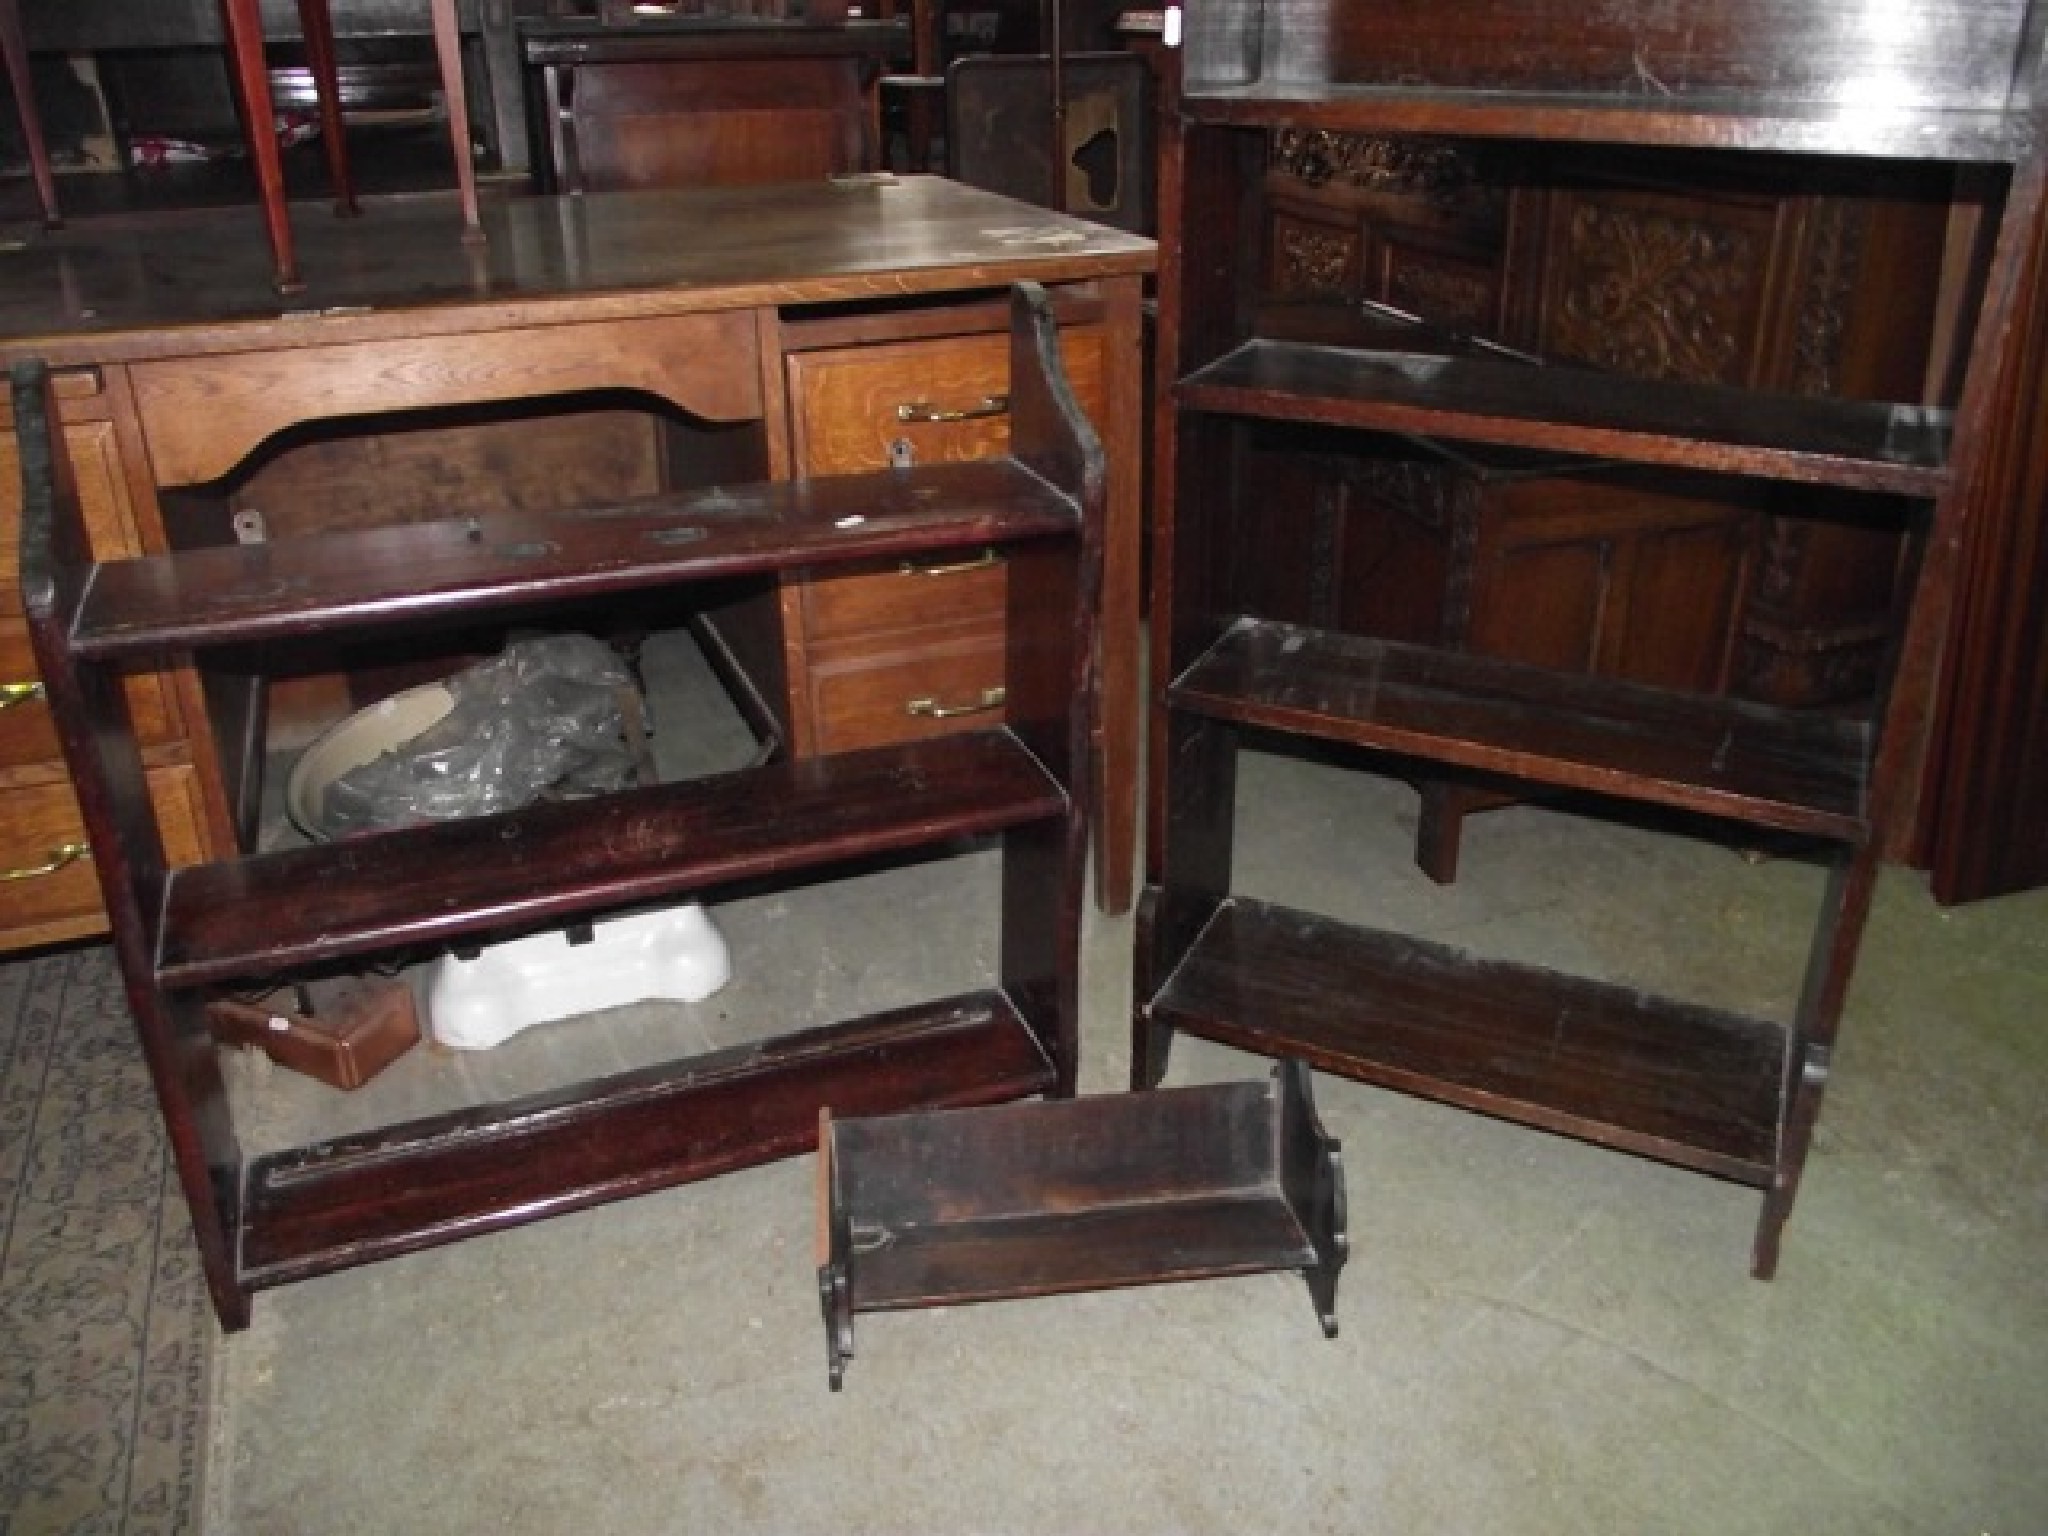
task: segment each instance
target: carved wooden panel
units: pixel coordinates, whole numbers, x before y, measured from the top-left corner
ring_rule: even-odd
[[[1376,301],[1548,356],[1645,376],[1705,379],[1786,392],[1917,398],[1929,351],[1945,204],[1929,184],[1821,176],[1803,162],[1735,176],[1719,158],[1564,152],[1539,162],[1492,146],[1276,130],[1267,172],[1269,292],[1289,300]],[[1868,695],[1882,662],[1899,566],[1897,524],[1863,506],[1832,520],[1812,495],[1801,496],[1795,521],[1766,516],[1730,654],[1734,690],[1787,705],[1828,704]]]
[[[1509,197],[1487,158],[1465,146],[1436,141],[1280,130],[1273,138],[1269,179],[1268,290],[1278,297],[1381,302],[1462,330],[1491,334],[1498,329],[1503,275],[1502,242]]]
[[[1573,189],[1551,194],[1539,296],[1528,345],[1544,355],[1646,377],[1746,382],[1753,373],[1773,250],[1774,210],[1768,205],[1690,205],[1681,198],[1625,190]]]

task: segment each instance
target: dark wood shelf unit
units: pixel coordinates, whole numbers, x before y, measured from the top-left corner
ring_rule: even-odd
[[[1539,968],[1492,960],[1406,935],[1358,928],[1306,912],[1235,896],[1221,905],[1151,1002],[1157,1022],[1269,1054],[1291,1054],[1327,1070],[1763,1187],[1771,1180],[1784,1084],[1785,1030],[1778,1025]]]
[[[2043,33],[2025,0],[1972,0],[1874,22],[1853,0],[1737,0],[1709,12],[1628,0],[1593,11],[1552,0],[1187,0],[1181,97],[1165,131],[1152,619],[1155,745],[1148,782],[1147,874],[1136,943],[1132,1084],[1160,1082],[1173,1035],[1182,1030],[1760,1187],[1752,1272],[1770,1276],[1807,1158],[1882,860],[1913,818],[1932,703],[1957,612],[1958,555],[1973,524],[2014,515],[2000,500],[2030,426],[2044,242]],[[1311,314],[1264,302],[1274,145],[1323,132],[1367,139],[1405,135],[1940,163],[1981,239],[1951,248],[1955,365],[1917,401],[1811,399],[1612,375],[1484,348],[1369,306]],[[1779,519],[1869,517],[1912,533],[1885,677],[1862,718],[1760,705],[1283,623],[1242,599],[1230,570],[1300,490],[1275,462],[1355,455],[1394,481],[1422,443],[1480,445],[1640,467],[1639,481],[1708,471],[1770,498]],[[1827,873],[1802,986],[1784,1021],[1747,1018],[1451,950],[1419,935],[1370,933],[1311,912],[1252,901],[1234,886],[1236,757],[1253,731],[1364,749],[1363,766],[1587,793],[1812,839]]]
[[[1943,486],[1950,413],[1928,407],[1795,396],[1765,396],[1727,386],[1630,378],[1582,368],[1390,350],[1382,352],[1255,338],[1179,381],[1178,400],[1189,410],[1427,436],[1920,497],[1936,495]]]
[[[1860,844],[1871,831],[1865,813],[1870,736],[1868,722],[1846,715],[1788,710],[1725,696],[1705,697],[1606,677],[1554,671],[1495,658],[1247,618],[1233,624],[1166,689],[1171,707],[1218,719],[1394,753],[1424,755],[1439,762],[1564,789],[1586,790],[1801,834]]]
[[[1010,457],[995,461],[746,486],[546,516],[485,517],[96,561],[60,436],[52,375],[33,359],[14,367],[14,406],[23,457],[22,590],[41,675],[86,823],[139,1036],[157,1084],[218,1315],[241,1327],[255,1289],[809,1149],[824,1107],[871,1114],[1075,1091],[1080,961],[1106,462],[1060,368],[1058,331],[1044,290],[1020,283],[1010,306]],[[1009,707],[1005,727],[753,767],[718,776],[173,868],[152,808],[121,681],[131,667],[187,652],[221,659],[235,677],[290,656],[290,641],[365,631],[423,635],[455,619],[530,623],[561,604],[656,589],[686,615],[694,592],[723,592],[731,578],[889,558],[939,558],[962,548],[1002,547],[1012,570],[1002,666]],[[414,957],[429,948],[592,918],[654,900],[709,896],[738,882],[807,883],[985,836],[1000,856],[995,971],[987,988],[761,1038],[745,1046],[252,1158],[244,1155],[206,1007],[241,983],[274,985],[346,962]]]
[[[1308,1068],[1290,1061],[1264,1080],[958,1111],[829,1120],[819,1139],[819,1276],[832,1388],[840,1388],[858,1314],[1278,1271],[1303,1272],[1325,1336],[1336,1336],[1335,1287],[1349,1248],[1340,1146],[1323,1131],[1313,1106]]]

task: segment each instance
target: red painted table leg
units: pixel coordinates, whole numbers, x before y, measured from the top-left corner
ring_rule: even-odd
[[[275,115],[264,52],[264,37],[258,0],[221,0],[231,74],[242,111],[245,130],[274,260],[277,288],[289,292],[302,288],[286,203],[281,156],[275,131]]]
[[[28,53],[17,0],[0,0],[0,46],[19,114],[23,138],[28,151],[34,182],[41,202],[46,223],[53,228],[62,223],[55,191],[52,168],[35,106]]]
[[[327,162],[338,214],[353,215],[359,211],[349,167],[344,124],[342,119],[336,52],[329,0],[299,0],[298,8],[309,69],[313,78]]]
[[[432,24],[448,118],[466,240],[482,239],[479,204],[471,146],[456,0],[431,0]]]

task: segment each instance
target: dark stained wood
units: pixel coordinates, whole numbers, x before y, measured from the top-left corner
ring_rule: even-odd
[[[1368,131],[1469,138],[1537,136],[1557,142],[1948,159],[1959,162],[2005,163],[2028,146],[2026,134],[2009,111],[1965,107],[1867,114],[1824,103],[1701,95],[1677,101],[1650,94],[1473,92],[1461,97],[1425,89],[1285,83],[1267,97],[1225,87],[1185,97],[1190,120],[1243,126],[1271,120],[1274,105],[1284,106],[1289,123],[1340,132]]]
[[[1304,1272],[1325,1334],[1335,1336],[1334,1286],[1349,1249],[1340,1150],[1315,1117],[1306,1066],[1279,1064],[1267,1080],[971,1110],[854,1119],[835,1109],[821,1130],[819,1275],[832,1388],[841,1387],[855,1314],[1284,1270]]]
[[[2002,512],[1973,522],[1962,557],[1965,591],[1948,648],[1930,803],[1927,853],[1933,894],[1945,904],[1980,899],[2048,885],[2048,386],[2048,253],[2034,249],[2023,274],[2022,320],[2013,337],[2012,402],[1988,461],[1993,481],[1984,503]]]
[[[948,998],[488,1107],[309,1146],[255,1161],[248,1168],[241,1279],[246,1287],[266,1287],[808,1151],[816,1144],[819,1110],[828,1105],[867,1115],[971,1104],[1046,1092],[1056,1075],[1042,1048],[1000,992]]]
[[[967,548],[1074,529],[1075,503],[1012,461],[994,460],[895,473],[719,488],[555,515],[514,515],[353,530],[248,546],[224,546],[121,562],[100,572],[79,616],[73,642],[82,656],[99,657],[314,635],[343,620],[362,628],[431,624],[517,601],[547,602],[590,598],[675,583],[855,561],[908,552]]]
[[[1958,258],[1957,170],[1939,164],[1433,140],[1285,130],[1277,134],[1264,183],[1266,286],[1330,326],[1347,301],[1377,300],[1544,357],[1650,378],[1692,378],[1787,394],[1911,401],[1929,397],[1930,361],[1944,359],[1969,264]],[[1716,498],[1762,515],[1756,539],[1728,529],[1750,574],[1731,613],[1717,560],[1661,560],[1657,593],[1642,592],[1631,540],[1614,546],[1612,574],[1599,580],[1597,629],[1604,642],[1629,629],[1629,673],[1651,681],[1705,683],[1688,668],[1662,669],[1650,655],[1665,648],[1638,624],[1603,621],[1635,614],[1733,641],[1719,686],[1779,704],[1813,707],[1868,701],[1884,669],[1901,570],[1901,534],[1864,516],[1829,516],[1803,493],[1786,519],[1771,515],[1768,485],[1722,478],[1700,486],[1700,513]],[[1410,504],[1340,480],[1292,513],[1295,525],[1337,522],[1325,545],[1341,553],[1387,536],[1402,541]],[[1570,609],[1545,595],[1533,626],[1531,580],[1521,580],[1508,617],[1520,659],[1550,659]],[[1499,592],[1483,578],[1472,587],[1474,633]],[[1373,582],[1370,603],[1384,607],[1404,582]],[[1274,608],[1271,615],[1329,623],[1311,612]],[[1406,600],[1427,603],[1428,578]]]
[[[1235,625],[1167,688],[1171,705],[1236,722],[1404,754],[1561,788],[1579,789],[1737,819],[1748,824],[1860,843],[1870,836],[1864,807],[1871,738],[1865,723],[1829,713],[1785,711],[1739,699],[1699,695],[1472,654],[1247,619]]]
[[[170,988],[277,972],[410,944],[441,942],[480,932],[538,927],[601,908],[706,890],[727,881],[797,872],[848,858],[899,851],[1067,813],[1062,786],[1006,732],[964,734],[610,794],[591,804],[560,802],[189,868],[171,876],[158,961],[159,981]]]
[[[1259,1052],[1296,1054],[1320,1068],[1758,1185],[1769,1183],[1774,1165],[1786,1035],[1779,1025],[1646,995],[1639,990],[1483,958],[1413,937],[1359,929],[1318,916],[1237,897],[1224,904],[1151,1006],[1168,1023]]]
[[[20,588],[47,697],[92,846],[92,860],[106,901],[113,948],[128,988],[139,1044],[157,1097],[213,1304],[224,1327],[243,1327],[248,1322],[248,1297],[235,1279],[234,1231],[241,1218],[239,1183],[240,1151],[229,1117],[224,1080],[200,1009],[175,1007],[151,982],[168,859],[126,702],[111,671],[57,663],[93,555],[68,454],[63,451],[54,381],[39,364],[16,361],[11,370],[11,395],[23,471]]]
[[[1004,288],[1021,273],[1046,284],[1146,274],[1155,263],[1150,240],[1041,210],[936,177],[888,177],[850,184],[827,181],[639,191],[574,198],[492,199],[484,211],[485,245],[473,250],[450,238],[448,214],[430,199],[382,204],[373,218],[308,220],[297,235],[307,287],[282,301],[236,210],[210,210],[138,223],[72,228],[10,255],[9,281],[0,291],[0,327],[5,357],[38,356],[53,366],[316,348],[361,341],[476,335],[521,326],[883,298]]]
[[[1966,536],[1978,568],[2023,544],[1984,535],[2036,491],[2025,440],[2040,347],[2035,323],[2048,192],[2037,98],[2044,32],[2024,0],[1940,0],[1906,15],[1845,0],[1740,0],[1704,11],[1633,0],[1584,9],[1535,0],[1451,0],[1422,8],[1383,0],[1189,0],[1183,102],[1163,165],[1159,447],[1163,562],[1155,563],[1153,675],[1158,694],[1132,1036],[1134,1086],[1157,1083],[1179,1028],[1761,1185],[1751,1272],[1772,1275],[1827,1083],[1888,832],[1920,783],[1921,743],[1949,635]],[[1813,153],[1991,167],[1967,179],[1997,226],[1974,314],[1954,316],[1960,384],[1952,414],[1908,404],[1837,405],[1712,387],[1674,386],[1321,331],[1294,332],[1256,297],[1266,252],[1254,237],[1265,167],[1247,146],[1278,130]],[[1262,453],[1300,424],[1453,439],[1910,498],[1913,541],[1890,667],[1871,726],[1727,713],[1725,703],[1419,653],[1250,619],[1237,628],[1219,572],[1298,476],[1262,475],[1246,447],[1260,427]],[[1750,1021],[1449,954],[1414,935],[1365,935],[1313,914],[1252,905],[1229,891],[1238,724],[1396,751],[1410,764],[1480,768],[1819,836],[1830,860],[1801,994],[1787,1022]],[[1784,498],[1773,515],[1841,517],[1841,497]],[[1981,658],[1993,628],[1964,619],[1965,655]]]
[[[2027,100],[2038,42],[2025,0],[1944,0],[1903,10],[1842,0],[1736,0],[1705,13],[1644,3],[1572,8],[1544,0],[1456,0],[1423,8],[1386,0],[1331,6],[1316,0],[1272,0],[1269,4],[1189,7],[1183,90],[1192,112],[1248,117],[1282,107],[1294,122],[1335,128],[1363,124],[1387,131],[1970,159],[2006,159],[2025,148]]]
[[[1192,409],[1427,435],[1876,491],[1929,496],[1943,487],[1949,413],[1929,407],[1756,394],[1716,385],[1632,379],[1592,370],[1410,352],[1372,352],[1256,339],[1182,381],[1180,397]]]
[[[826,1103],[863,1111],[974,1103],[1075,1087],[1106,473],[1103,454],[1060,371],[1057,328],[1044,290],[1024,284],[1011,296],[1012,457],[914,474],[897,471],[705,494],[682,521],[636,505],[490,523],[516,545],[491,549],[483,527],[422,525],[96,562],[41,363],[18,363],[13,381],[25,479],[21,591],[67,765],[78,785],[129,998],[184,1184],[217,1314],[228,1328],[247,1323],[252,1289],[804,1150]],[[275,653],[251,642],[383,628],[408,615],[407,586],[428,589],[409,618],[536,614],[550,601],[659,586],[686,603],[694,586],[739,572],[889,555],[926,556],[961,546],[1005,545],[1019,570],[1003,641],[1009,728],[745,770],[720,777],[169,871],[121,686],[127,656],[188,649],[246,667]],[[246,1162],[239,1147],[205,1014],[223,982],[261,974],[271,985],[347,957],[400,954],[465,933],[554,922],[743,877],[827,879],[856,860],[932,849],[981,833],[995,836],[1002,880],[994,986],[715,1055]]]

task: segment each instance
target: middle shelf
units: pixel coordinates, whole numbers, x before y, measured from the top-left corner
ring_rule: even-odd
[[[1414,349],[1346,347],[1260,337],[1247,341],[1183,378],[1175,390],[1185,409],[1462,440],[1923,497],[1936,496],[1945,484],[1950,413],[1937,408],[1882,402],[1759,394],[1716,384],[1635,378],[1586,368],[1452,353],[1444,349],[1442,333],[1414,326]]]
[[[474,933],[534,926],[603,907],[646,901],[749,878],[797,872],[852,856],[896,853],[948,838],[989,833],[1066,813],[1066,791],[1012,733],[1000,730],[962,734],[609,794],[591,802],[563,802],[172,871],[165,898],[157,971],[164,985],[179,988],[303,967],[406,945],[444,942]]]
[[[1834,714],[1786,710],[1742,699],[1680,692],[1598,675],[1564,673],[1476,654],[1418,646],[1252,618],[1239,618],[1166,689],[1170,705],[1191,713],[1435,761],[1567,789],[1600,792],[1853,844],[1870,836],[1865,803],[1870,747],[1868,722]]]

